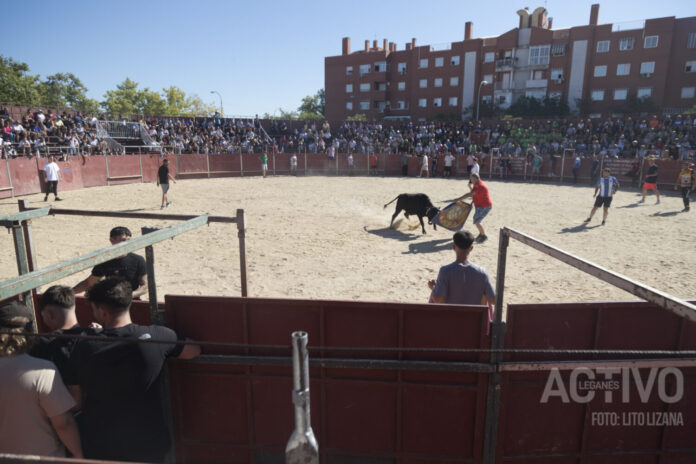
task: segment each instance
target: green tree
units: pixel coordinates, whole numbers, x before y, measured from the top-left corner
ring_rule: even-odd
[[[197,116],[212,116],[218,109],[216,105],[211,103],[205,103],[197,94],[193,94],[186,97],[184,110],[181,114],[181,116],[186,116],[190,117]]]
[[[324,89],[320,89],[314,96],[307,96],[303,98],[300,105],[297,110],[299,114],[298,119],[302,120],[323,119],[325,110],[325,93]]]
[[[101,102],[101,105],[107,113],[114,117],[121,115],[129,115],[140,114],[143,104],[143,96],[139,90],[136,82],[127,77],[122,83],[118,84],[116,89],[107,91],[104,95],[105,100]]]
[[[357,113],[355,114],[347,117],[345,121],[362,122],[367,122],[367,118],[365,114],[363,113]]]
[[[41,101],[43,105],[52,107],[61,108],[68,107],[75,108],[80,104],[84,103],[87,99],[86,95],[87,89],[77,77],[71,73],[57,73],[47,77],[39,86],[41,97]]]
[[[25,63],[15,61],[11,58],[6,58],[0,54],[0,101],[6,102],[10,102],[28,106],[37,104],[40,100],[40,96],[39,77],[29,74],[29,66]]]

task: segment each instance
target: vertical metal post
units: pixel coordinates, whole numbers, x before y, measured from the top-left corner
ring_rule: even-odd
[[[18,272],[20,276],[29,273],[29,268],[26,251],[26,247],[24,239],[24,233],[19,220],[13,224],[12,228]],[[32,323],[34,332],[37,332],[37,325],[36,321],[38,316],[35,309],[34,304],[32,291],[27,291],[22,294],[22,298],[25,305],[31,310],[34,315],[34,319]]]
[[[178,177],[179,169],[179,154],[177,153],[175,153],[175,164],[176,174]]]
[[[142,154],[140,152],[138,155],[139,161],[140,173],[141,179],[141,183],[145,182],[144,181],[143,172],[142,158]]]
[[[304,173],[306,177],[307,175],[307,156],[305,151],[304,162]]]
[[[240,177],[242,177],[244,176],[243,163],[243,152],[244,151],[240,150]]]
[[[209,160],[210,154],[206,154],[206,162],[207,174],[207,178],[210,178],[210,162]]]
[[[563,177],[565,161],[565,149],[564,149],[562,157],[561,170],[560,176],[559,183],[563,184]]]
[[[498,371],[497,367],[502,360],[502,354],[495,350],[491,355],[491,364],[496,366],[496,370],[489,375],[487,393],[483,456],[483,464],[494,464],[496,460],[496,453],[501,391],[500,392],[501,375]],[[505,325],[502,320],[504,289],[507,249],[509,245],[509,236],[504,228],[500,230],[498,258],[496,281],[496,293],[495,314],[491,329],[491,349],[500,351],[504,346]]]
[[[273,174],[275,177],[276,173],[276,155],[274,150],[272,150],[272,154],[273,170]]]
[[[492,179],[493,171],[493,156],[492,154],[488,155],[490,156],[489,176],[489,180]]]
[[[247,270],[246,257],[245,234],[246,227],[245,224],[245,217],[243,209],[237,209],[236,220],[238,231],[240,261],[241,293],[243,297],[248,296],[247,285]]]
[[[153,245],[150,245],[145,248],[146,260],[148,292],[151,324],[165,325],[158,308],[154,262],[154,250]],[[141,227],[141,233],[144,235],[159,230],[158,228],[148,227]]]
[[[309,368],[307,345],[308,337],[307,332],[292,332],[293,368],[293,388],[292,397],[295,413],[295,428],[286,446],[285,455],[285,464],[319,464],[319,458],[318,445],[311,426],[310,407]]]
[[[12,180],[11,172],[9,164],[9,158],[8,158],[4,161],[6,161],[6,167],[8,176],[10,191],[13,198],[15,196],[13,187]]]
[[[109,171],[108,156],[104,156],[105,163],[106,169],[106,178],[107,176],[106,183],[108,187],[110,185],[109,181],[110,175]]]
[[[35,271],[36,267],[36,256],[33,239],[31,224],[31,220],[22,221],[22,226],[23,230],[27,256],[28,268],[29,272]],[[29,204],[28,200],[18,200],[20,213],[29,209],[28,204]]]

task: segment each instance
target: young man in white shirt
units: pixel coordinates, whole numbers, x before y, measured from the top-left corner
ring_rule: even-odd
[[[58,197],[57,192],[57,185],[60,178],[60,168],[56,162],[54,156],[49,156],[49,162],[45,164],[43,169],[45,173],[46,177],[47,190],[44,198],[44,202],[48,200],[48,194],[53,193],[56,201],[61,201],[62,199]]]

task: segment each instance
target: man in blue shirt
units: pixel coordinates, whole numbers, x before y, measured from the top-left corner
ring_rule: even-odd
[[[598,182],[595,189],[594,194],[596,198],[594,205],[588,218],[583,222],[589,223],[598,208],[604,206],[602,224],[604,226],[608,215],[608,211],[612,201],[613,195],[619,187],[619,183],[615,177],[610,175],[610,168],[605,168],[602,172],[602,177]]]

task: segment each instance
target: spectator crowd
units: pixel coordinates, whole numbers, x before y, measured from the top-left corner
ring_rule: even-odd
[[[416,122],[392,121],[379,123],[345,122],[334,128],[326,121],[290,121],[222,118],[217,113],[211,118],[142,118],[135,124],[162,153],[194,153],[203,154],[275,152],[286,153],[321,153],[333,157],[337,153],[379,153],[416,155],[498,153],[509,156],[559,155],[570,148],[582,157],[595,155],[617,158],[640,158],[650,156],[659,158],[688,159],[696,148],[696,115],[688,115],[592,119],[572,118],[548,120],[512,120]],[[2,158],[17,156],[44,156],[49,152],[63,157],[73,155],[118,154],[96,130],[99,120],[95,117],[85,117],[79,113],[45,114],[40,110],[27,112],[21,120],[13,120],[0,112],[3,133]],[[135,123],[118,118],[122,125]]]

